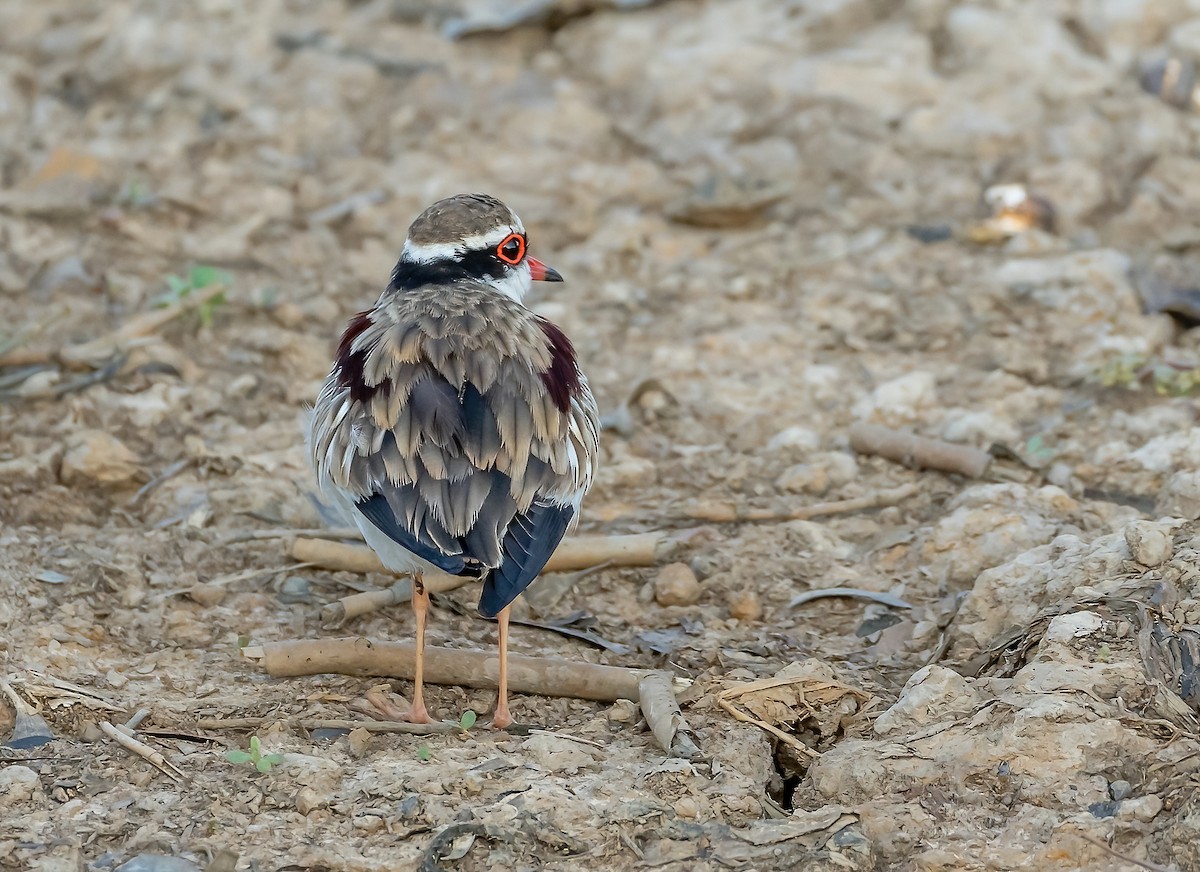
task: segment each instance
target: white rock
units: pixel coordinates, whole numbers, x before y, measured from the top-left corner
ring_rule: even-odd
[[[915,419],[919,410],[931,407],[937,403],[936,378],[931,371],[915,371],[882,383],[873,390],[870,396],[854,406],[854,415],[863,419],[879,416],[890,422],[903,422]]]
[[[1011,446],[1019,443],[1021,438],[1020,429],[1010,421],[1005,420],[988,410],[948,409],[945,415],[945,420],[941,429],[941,437],[950,442],[971,444],[985,447],[993,443],[1003,443]]]
[[[1099,631],[1103,626],[1103,619],[1093,611],[1082,611],[1058,616],[1051,621],[1043,637],[1043,641],[1054,642],[1069,642],[1075,639],[1091,635]]]
[[[1173,549],[1171,526],[1148,521],[1135,521],[1125,528],[1124,535],[1133,559],[1144,566],[1156,567],[1170,559]]]
[[[39,777],[33,769],[20,765],[10,765],[0,768],[0,804],[9,805],[31,799],[36,793],[40,792]]]
[[[815,431],[799,426],[793,426],[785,429],[774,435],[767,444],[766,449],[769,453],[784,449],[796,449],[803,452],[814,451],[820,447],[820,436]]]
[[[1051,486],[1035,489],[1022,485],[1004,484],[1000,485],[977,485],[969,488],[950,504],[951,512],[941,519],[923,543],[922,553],[929,568],[953,582],[969,582],[984,570],[1000,565],[1033,547],[1050,541],[1079,509],[1078,503],[1058,487]]]
[[[1072,534],[1063,534],[1049,543],[1023,552],[1007,562],[981,573],[960,608],[954,631],[958,643],[964,643],[968,649],[982,649],[996,641],[1001,634],[1030,621],[1044,605],[1062,600],[1078,587],[1096,581],[1110,580],[1115,585],[1122,577],[1122,566],[1129,557],[1123,534],[1109,534],[1089,543]]]
[[[1144,796],[1124,800],[1118,811],[1118,818],[1132,818],[1139,821],[1148,822],[1154,819],[1163,810],[1163,801],[1157,794],[1149,794]]]
[[[931,664],[915,672],[905,685],[897,702],[879,716],[874,725],[875,734],[882,736],[902,730],[909,731],[916,727],[953,719],[971,711],[979,701],[978,693],[965,678],[953,670]]]

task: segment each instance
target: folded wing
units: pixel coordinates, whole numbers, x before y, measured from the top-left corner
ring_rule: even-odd
[[[579,504],[592,478],[597,451],[596,407],[562,334],[506,298],[470,289],[471,299],[460,299],[443,288],[427,293],[415,291],[386,302],[351,322],[334,368],[314,410],[310,443],[321,487],[337,487],[366,520],[408,551],[449,574],[485,577],[479,611],[492,617],[507,605],[538,575],[578,514]],[[570,397],[547,388],[568,364],[575,378]]]

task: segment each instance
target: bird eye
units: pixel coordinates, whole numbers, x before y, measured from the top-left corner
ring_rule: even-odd
[[[496,249],[496,253],[500,260],[511,265],[516,265],[524,258],[526,245],[524,237],[517,233],[512,233],[503,240]]]

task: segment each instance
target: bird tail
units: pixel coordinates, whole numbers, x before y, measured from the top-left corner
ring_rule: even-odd
[[[500,565],[485,578],[478,606],[479,613],[486,618],[494,618],[516,598],[539,574],[562,539],[575,513],[575,508],[569,505],[543,504],[535,503],[528,512],[513,519],[503,540],[503,555]]]

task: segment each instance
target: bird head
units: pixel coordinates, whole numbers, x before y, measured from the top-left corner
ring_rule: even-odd
[[[520,302],[529,290],[532,281],[564,281],[560,273],[527,253],[528,239],[522,222],[504,203],[489,195],[476,193],[456,195],[436,202],[419,215],[410,226],[401,256],[392,275],[392,286],[398,290],[437,282],[472,281],[483,283]]]

